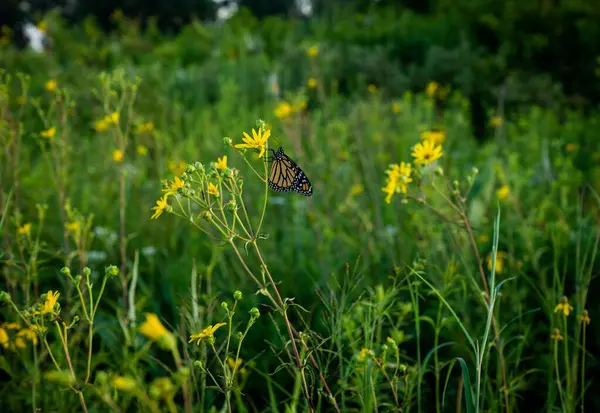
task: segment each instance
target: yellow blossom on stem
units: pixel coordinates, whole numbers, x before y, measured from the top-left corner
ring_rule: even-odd
[[[66,224],[65,226],[68,232],[75,234],[79,232],[81,224],[79,221],[74,221]]]
[[[587,325],[588,325],[591,323],[591,319],[589,316],[588,310],[583,310],[583,311],[578,317],[579,320]]]
[[[361,194],[364,190],[364,186],[361,184],[355,184],[351,187],[350,192],[350,196],[355,196]]]
[[[426,93],[427,97],[432,98],[434,97],[439,87],[439,85],[437,82],[433,81],[431,81],[427,86],[425,90],[425,95]]]
[[[137,388],[137,382],[133,378],[124,376],[117,376],[111,381],[111,385],[118,390],[123,392],[130,393],[134,392]]]
[[[46,296],[46,300],[42,309],[41,313],[43,314],[50,313],[54,311],[54,307],[57,302],[60,295],[60,293],[58,292],[54,292],[50,290],[47,294]]]
[[[123,152],[119,149],[115,149],[112,153],[112,157],[113,161],[119,163],[123,161],[124,157]]]
[[[556,341],[560,341],[564,340],[564,339],[559,329],[555,328],[552,333],[551,335],[551,339]]]
[[[240,357],[236,360],[235,361],[232,357],[228,357],[227,359],[227,363],[230,367],[231,369],[235,369],[239,368],[243,361]]]
[[[501,274],[504,270],[504,266],[507,255],[506,253],[502,251],[498,251],[496,255],[496,267],[495,269],[496,273]],[[491,271],[493,262],[492,261],[492,254],[490,253],[487,257],[486,261],[487,263],[488,270]]]
[[[170,172],[174,175],[180,175],[185,171],[186,167],[186,162],[182,160],[180,161],[169,160],[167,166]]]
[[[275,108],[274,113],[278,118],[283,120],[284,119],[291,115],[293,111],[291,104],[285,101],[283,101]]]
[[[314,45],[313,45],[306,50],[306,54],[310,57],[312,58],[316,57],[319,53],[319,49],[318,46]]]
[[[243,139],[244,143],[235,145],[235,148],[248,149],[256,149],[260,151],[259,158],[263,157],[265,151],[266,143],[269,138],[271,134],[271,130],[266,130],[263,134],[263,131],[259,129],[258,133],[255,129],[252,129],[252,137],[244,131],[243,133],[244,137]]]
[[[412,155],[415,159],[415,163],[422,165],[427,165],[436,160],[440,158],[443,154],[442,145],[437,145],[432,140],[426,140],[421,143],[417,143],[413,148]]]
[[[369,93],[373,93],[377,92],[377,86],[373,84],[369,84],[367,88],[367,89]]]
[[[56,80],[52,79],[49,79],[45,84],[45,90],[50,93],[54,92],[56,89],[58,85]]]
[[[308,88],[313,89],[317,87],[317,83],[318,83],[316,78],[312,77],[310,77],[307,82],[307,84]]]
[[[32,224],[28,222],[29,223],[25,223],[17,229],[17,233],[18,235],[27,236],[30,234],[31,230]]]
[[[392,112],[395,113],[399,113],[401,109],[401,107],[399,103],[396,102],[392,104]]]
[[[400,165],[396,164],[390,165],[386,172],[387,175],[386,186],[382,188],[382,191],[387,194],[385,202],[389,204],[393,195],[396,193],[407,193],[408,189],[408,184],[413,181],[411,177],[412,171],[411,165],[401,161]]]
[[[38,336],[36,332],[33,328],[24,328],[17,333],[17,339],[25,339],[32,343],[33,345],[37,345],[38,341]]]
[[[149,121],[150,122],[143,123],[139,125],[138,124],[137,131],[140,134],[145,133],[149,133],[153,131],[154,126],[153,122]]]
[[[45,33],[47,31],[48,27],[48,25],[46,21],[40,21],[36,26],[38,30]]]
[[[209,194],[214,196],[218,198],[219,194],[218,186],[210,182],[209,181],[208,188],[208,192]]]
[[[362,348],[357,358],[358,361],[363,362],[367,359],[375,356],[374,352],[370,349],[366,348]]]
[[[158,343],[163,349],[174,349],[176,346],[176,340],[172,333],[167,330],[161,322],[156,314],[152,313],[146,313],[145,315],[146,319],[139,328],[140,333],[152,341]]]
[[[433,142],[435,144],[440,144],[440,145],[444,143],[446,139],[446,135],[445,131],[438,129],[433,129],[422,132],[419,137],[423,140],[429,140]]]
[[[510,194],[510,187],[506,184],[504,185],[496,191],[497,198],[501,201],[503,201],[507,199]]]
[[[178,176],[176,176],[173,181],[172,180],[170,184],[168,184],[167,188],[162,191],[166,191],[166,195],[173,195],[177,193],[179,189],[180,189],[184,188],[185,184],[185,182]]]
[[[163,196],[163,197],[156,201],[156,206],[150,209],[154,211],[154,212],[152,216],[151,215],[151,219],[156,219],[160,217],[165,209],[167,208],[168,204],[168,194],[167,194]]]
[[[39,133],[42,138],[48,139],[52,139],[55,135],[56,133],[56,129],[55,127],[51,127]]]
[[[0,326],[0,346],[1,344],[4,348],[8,348],[9,343],[9,339],[8,332],[2,327],[4,326]]]
[[[146,146],[142,145],[138,145],[136,149],[137,154],[141,156],[146,156],[148,153],[148,149]]]
[[[574,309],[572,305],[568,302],[568,298],[565,296],[563,296],[560,303],[556,306],[554,312],[557,312],[562,311],[565,317],[568,317],[571,311]]]
[[[214,334],[218,328],[219,328],[226,325],[226,323],[222,322],[214,325],[214,326],[210,325],[203,330],[202,332],[195,334],[191,335],[189,340],[188,343],[191,343],[195,341],[198,346],[203,340],[208,338],[210,337],[214,337]]]
[[[504,123],[504,119],[500,116],[494,115],[496,116],[492,116],[490,120],[490,123],[492,127],[497,128],[501,127]]]
[[[107,116],[107,118],[111,124],[118,124],[120,117],[120,116],[118,112],[114,112]]]
[[[108,129],[109,124],[108,123],[105,119],[99,119],[101,120],[96,120],[94,123],[94,128],[96,132],[102,132]]]
[[[217,169],[221,170],[223,171],[227,169],[227,157],[226,155],[217,159]]]

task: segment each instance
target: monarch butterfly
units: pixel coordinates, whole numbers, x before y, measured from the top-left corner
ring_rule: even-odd
[[[313,191],[312,186],[305,174],[295,162],[286,155],[281,147],[277,150],[268,149],[273,152],[273,156],[271,157],[272,163],[269,175],[269,187],[275,191],[286,192],[292,190],[306,196],[311,196]]]

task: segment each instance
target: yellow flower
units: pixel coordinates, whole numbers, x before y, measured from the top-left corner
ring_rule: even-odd
[[[188,344],[194,341],[198,342],[195,344],[199,345],[203,339],[211,337],[214,338],[214,334],[217,329],[221,327],[226,325],[226,323],[222,322],[214,325],[214,326],[210,325],[203,330],[202,332],[195,334],[191,335]]]
[[[151,217],[151,219],[156,219],[161,216],[163,212],[168,206],[168,194],[167,194],[163,196],[163,197],[156,201],[156,206],[150,209],[155,211]]]
[[[317,56],[319,52],[319,50],[318,46],[314,45],[313,45],[306,50],[306,54],[310,57],[313,58]]]
[[[177,162],[172,160],[169,160],[167,165],[170,172],[174,175],[180,175],[185,171],[186,167],[186,162],[182,160]]]
[[[388,205],[391,201],[392,197],[395,193],[407,193],[408,189],[408,184],[413,181],[411,177],[412,171],[411,165],[401,161],[401,165],[395,164],[391,165],[386,172],[387,175],[386,186],[382,188],[382,191],[387,194],[385,201]]]
[[[372,84],[369,84],[367,88],[368,92],[370,93],[374,93],[378,90],[377,89],[376,85]]]
[[[399,113],[401,109],[401,108],[400,104],[396,102],[392,104],[392,112],[395,113]]]
[[[423,140],[429,140],[433,142],[435,144],[440,144],[440,145],[444,143],[446,139],[446,135],[445,131],[438,129],[433,129],[422,132],[419,137]]]
[[[146,320],[139,326],[139,332],[148,338],[153,341],[157,341],[163,337],[171,334],[163,325],[156,314],[152,313],[145,313]]]
[[[560,303],[556,306],[554,312],[562,311],[565,317],[568,317],[571,311],[574,309],[572,305],[568,302],[568,298],[565,296],[563,296]]]
[[[109,124],[108,123],[105,119],[99,119],[101,120],[96,120],[94,123],[94,128],[96,132],[102,132],[108,129]]]
[[[374,357],[374,352],[371,350],[367,348],[362,348],[359,355],[357,356],[357,360],[361,362],[365,361],[368,358]]]
[[[56,128],[54,127],[52,127],[48,129],[41,132],[40,135],[42,138],[51,139],[55,136],[56,132]]]
[[[42,21],[37,24],[37,29],[42,32],[46,32],[48,27],[48,26],[47,22],[43,21]]]
[[[275,108],[274,113],[279,119],[284,119],[289,116],[293,112],[293,108],[292,107],[288,102],[284,101],[283,101]]]
[[[111,385],[118,390],[128,393],[133,393],[137,388],[137,382],[133,378],[129,377],[121,376],[117,376],[111,381]]]
[[[17,333],[17,338],[20,339],[25,339],[29,341],[34,345],[37,345],[38,341],[38,337],[36,331],[32,328],[24,328]]]
[[[32,224],[28,222],[29,223],[25,223],[17,229],[17,233],[18,235],[27,236],[30,234],[31,230]]]
[[[60,293],[56,292],[49,290],[46,296],[46,300],[42,309],[41,313],[43,314],[50,313],[54,311],[55,304],[56,304],[60,295]]]
[[[589,317],[588,310],[583,310],[583,311],[578,317],[578,318],[582,323],[586,323],[586,325],[589,325],[591,322],[591,318]]]
[[[148,133],[152,132],[154,127],[153,122],[149,121],[150,122],[143,123],[137,126],[137,132],[141,134],[144,133]]]
[[[498,251],[496,255],[496,273],[501,274],[504,270],[504,266],[506,259],[507,255],[506,253],[502,251]],[[490,253],[487,257],[486,259],[487,265],[488,270],[491,271],[493,262],[492,261],[492,254]]]
[[[230,367],[232,369],[236,369],[240,367],[243,361],[240,357],[236,360],[235,361],[232,357],[228,357],[227,359],[227,363]]]
[[[66,224],[66,226],[65,226],[68,232],[75,234],[79,232],[81,224],[79,221],[74,221]]]
[[[173,195],[179,192],[178,191],[178,190],[184,188],[185,184],[185,182],[178,176],[176,176],[173,181],[169,184],[167,188],[162,191],[165,191],[167,196],[169,195]]]
[[[120,116],[118,112],[114,112],[109,115],[107,115],[107,119],[110,123],[114,124],[118,124],[120,117]]]
[[[491,123],[492,127],[497,128],[501,127],[504,123],[504,119],[502,117],[495,115],[497,116],[492,116],[490,120],[490,125]]]
[[[361,194],[364,190],[364,186],[361,184],[355,184],[351,187],[350,192],[350,196],[353,196]]]
[[[271,132],[270,130],[266,130],[263,134],[262,129],[257,132],[252,128],[252,138],[245,132],[243,132],[244,137],[243,140],[245,143],[235,145],[236,148],[251,149],[256,149],[260,150],[259,157],[260,158],[264,155],[266,142],[270,136]]]
[[[209,194],[214,196],[218,198],[219,194],[218,186],[210,182],[209,181],[208,188],[208,192]]]
[[[496,191],[497,198],[501,201],[507,199],[510,193],[510,187],[506,184],[504,185]]]
[[[227,157],[226,155],[222,157],[217,159],[217,169],[221,170],[223,171],[227,169]]]
[[[443,155],[442,147],[441,145],[437,145],[432,140],[426,140],[421,143],[417,143],[413,148],[412,156],[415,158],[415,163],[422,165],[427,165],[434,161],[438,159]]]
[[[310,77],[307,82],[307,84],[308,88],[313,89],[317,87],[317,79],[313,77]]]
[[[20,105],[24,105],[26,103],[26,99],[24,95],[23,97],[22,95],[17,98],[17,103]]]
[[[564,339],[559,329],[555,328],[552,333],[551,335],[551,339],[557,341],[561,341]]]
[[[123,161],[124,156],[122,151],[118,149],[117,149],[112,152],[112,158],[115,162],[119,163]]]
[[[9,343],[9,337],[7,331],[2,327],[0,327],[0,345],[1,345],[5,348],[7,348]]]
[[[141,156],[146,156],[148,153],[148,149],[146,146],[142,145],[138,145],[136,149],[137,154]]]
[[[54,92],[56,89],[58,85],[56,80],[52,79],[51,79],[47,81],[45,85],[45,90],[50,93]]]
[[[565,148],[567,152],[574,152],[577,148],[577,144],[573,143],[568,143]]]
[[[433,81],[431,81],[427,86],[425,90],[425,94],[430,98],[433,98],[435,95],[439,87],[439,85],[437,82]]]

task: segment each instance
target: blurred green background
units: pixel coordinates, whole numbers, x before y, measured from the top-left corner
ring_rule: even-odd
[[[248,370],[233,407],[234,411],[310,411],[300,391],[298,374],[283,351],[287,338],[281,317],[247,277],[239,260],[222,239],[212,239],[172,214],[149,220],[164,179],[172,180],[197,160],[207,166],[223,155],[244,177],[244,197],[252,217],[260,215],[264,189],[237,152],[223,143],[226,136],[236,143],[262,119],[270,125],[273,137],[303,169],[315,188],[311,199],[292,193],[270,193],[260,247],[283,296],[295,299],[289,318],[311,337],[311,346],[342,411],[445,411],[457,411],[465,400],[457,356],[475,364],[460,326],[433,290],[410,274],[416,267],[453,309],[469,332],[482,335],[488,311],[482,303],[477,261],[463,230],[414,201],[385,203],[385,171],[390,163],[410,162],[411,149],[425,131],[442,130],[444,154],[439,163],[449,181],[466,185],[474,167],[479,171],[464,202],[487,276],[496,214],[501,209],[496,281],[505,280],[495,313],[506,365],[502,368],[495,349],[490,348],[479,411],[522,411],[532,406],[545,411],[599,411],[600,399],[593,392],[600,336],[595,328],[599,308],[586,302],[596,292],[600,174],[600,42],[600,6],[590,1],[318,1],[306,2],[250,0],[237,2],[189,1],[27,2],[7,1],[0,4],[0,132],[3,148],[0,158],[3,288],[20,309],[35,304],[46,290],[59,290],[65,321],[80,313],[75,289],[59,271],[66,264],[76,273],[87,264],[99,285],[103,268],[114,263],[130,285],[135,272],[137,287],[134,319],[121,282],[109,281],[95,322],[93,377],[84,387],[89,410],[107,411],[97,372],[134,376],[146,384],[174,368],[169,354],[157,348],[134,357],[145,341],[134,334],[144,312],[156,313],[180,338],[186,365],[192,368],[194,359],[214,364],[210,349],[185,344],[189,335],[223,319],[220,301],[231,301],[234,289],[245,294],[236,312],[241,315],[258,306],[263,315],[251,329],[240,353]],[[40,354],[10,346],[2,341],[0,404],[11,412],[40,407],[44,412],[80,409],[78,395],[41,376],[53,367],[40,344]],[[225,410],[224,397],[206,382],[206,375],[194,369],[194,411]],[[398,344],[399,362],[387,368],[399,375],[391,385],[379,365],[389,336]],[[306,367],[310,389],[322,412],[331,410],[315,369]],[[86,325],[72,332],[75,364],[85,371]],[[411,191],[445,213],[453,213],[431,189],[414,182]],[[43,51],[32,50],[23,31],[28,20],[45,38]],[[143,410],[132,395],[114,396],[121,411]],[[569,318],[554,310],[565,295],[575,308]],[[0,308],[2,323],[18,321],[11,305]],[[199,293],[200,320],[189,320],[194,295]],[[192,293],[190,281],[195,263],[201,286]],[[60,352],[60,340],[52,333],[49,346]],[[259,261],[248,252],[247,263],[258,271]],[[109,118],[119,107],[120,119],[116,129]],[[564,337],[560,344],[550,338],[556,327]],[[365,363],[361,349],[373,350],[374,357]],[[183,411],[183,395],[178,391],[173,401]]]

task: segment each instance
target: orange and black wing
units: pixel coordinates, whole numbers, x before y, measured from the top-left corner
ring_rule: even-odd
[[[269,178],[269,186],[276,191],[285,192],[292,190],[306,196],[312,196],[312,186],[305,174],[298,166],[295,162],[282,152],[276,154],[272,163]]]

